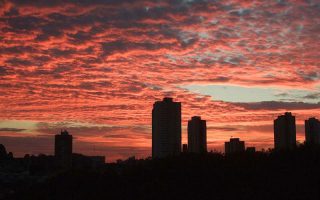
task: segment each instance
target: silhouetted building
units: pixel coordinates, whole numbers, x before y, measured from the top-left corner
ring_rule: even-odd
[[[205,120],[201,120],[201,117],[197,116],[193,116],[188,122],[188,152],[195,153],[203,153],[207,152],[207,141],[206,126],[206,122]]]
[[[251,153],[255,153],[256,152],[256,148],[254,147],[247,147],[246,150],[246,152]]]
[[[320,121],[317,119],[313,117],[314,118],[310,118],[307,120],[305,120],[305,131],[306,143],[309,144],[313,144],[320,145]]]
[[[62,133],[60,134],[55,135],[55,157],[59,165],[63,167],[70,167],[72,164],[72,143],[73,137],[65,130],[60,132]]]
[[[0,161],[2,159],[6,159],[8,155],[5,147],[3,144],[0,144]]]
[[[187,144],[183,144],[183,153],[187,153],[188,151],[188,145]]]
[[[225,142],[225,154],[238,153],[244,152],[245,150],[245,143],[244,141],[240,141],[240,139],[238,138],[231,138],[229,142]]]
[[[296,127],[295,118],[290,112],[286,112],[284,115],[278,116],[278,118],[274,120],[274,134],[275,150],[287,150],[294,149],[296,146]]]
[[[152,157],[164,157],[172,155],[179,155],[181,152],[181,102],[173,102],[173,98],[164,98],[163,101],[158,101],[154,103],[152,113]]]

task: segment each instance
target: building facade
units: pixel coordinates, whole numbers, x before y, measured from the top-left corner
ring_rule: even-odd
[[[307,120],[305,120],[305,130],[306,144],[320,145],[320,121],[317,119],[313,117],[314,118],[310,118]]]
[[[225,154],[240,153],[244,152],[245,150],[245,142],[240,140],[239,138],[231,138],[229,142],[225,142]]]
[[[203,153],[207,152],[207,134],[206,121],[201,119],[202,118],[198,116],[194,116],[188,122],[188,152],[193,153]]]
[[[183,153],[187,153],[188,151],[188,145],[186,144],[181,145],[183,146],[182,151]]]
[[[163,157],[177,155],[181,153],[181,102],[174,102],[172,98],[164,98],[163,101],[158,101],[154,103],[152,113],[152,157]]]
[[[68,167],[72,165],[72,146],[73,137],[65,130],[59,134],[55,135],[55,157],[57,161],[59,166],[66,167]]]
[[[295,116],[293,116],[290,112],[286,112],[284,115],[278,116],[278,118],[274,120],[274,140],[275,150],[287,150],[294,149],[296,146],[296,123]]]

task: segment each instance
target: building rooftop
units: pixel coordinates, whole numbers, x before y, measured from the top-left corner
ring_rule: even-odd
[[[230,142],[239,142],[240,140],[240,138],[230,138]]]
[[[173,98],[169,97],[164,97],[163,100],[165,102],[173,102]]]
[[[199,116],[194,116],[190,119],[194,120],[192,119],[200,119],[201,121],[201,117]]]
[[[61,130],[61,135],[69,135],[68,131],[66,130]]]

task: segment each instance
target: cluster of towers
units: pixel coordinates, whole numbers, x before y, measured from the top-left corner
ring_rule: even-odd
[[[174,102],[172,98],[164,98],[163,101],[158,101],[154,103],[152,113],[152,157],[164,157],[172,155],[179,155],[181,152],[181,102]],[[188,122],[188,145],[184,144],[182,150],[195,153],[202,153],[207,151],[206,126],[206,121],[201,119],[202,118],[198,116],[194,116]]]
[[[286,112],[285,114],[280,116],[276,119],[274,121],[274,136],[275,150],[287,150],[294,149],[296,146],[296,121],[295,116],[293,116],[290,112]],[[305,121],[305,132],[306,144],[311,145],[320,145],[320,121],[317,119],[313,117],[306,120]]]
[[[181,153],[181,102],[174,102],[172,98],[165,98],[161,101],[154,102],[152,113],[152,157],[162,157],[178,155]],[[296,128],[295,117],[289,112],[288,112],[274,120],[274,136],[275,150],[289,150],[296,147]],[[202,120],[200,116],[194,116],[188,122],[188,144],[183,144],[183,152],[199,153],[203,153],[207,152],[207,144],[206,121]],[[320,121],[315,118],[311,118],[305,121],[305,125],[306,143],[320,145]],[[239,138],[231,138],[229,142],[225,142],[225,154],[245,151],[245,142],[240,140]],[[246,151],[255,151],[255,147],[249,147]]]
[[[174,102],[172,98],[165,98],[161,101],[154,102],[152,113],[152,157],[162,157],[178,155],[181,153],[181,102]],[[290,112],[286,112],[284,115],[278,116],[278,118],[274,120],[274,142],[275,150],[290,150],[296,148],[296,122],[295,117]],[[206,121],[199,116],[193,116],[188,122],[188,144],[183,144],[183,152],[198,153],[207,153],[207,132]],[[55,156],[58,162],[66,166],[70,166],[72,159],[72,136],[66,131],[61,131],[61,134],[55,135]],[[306,144],[311,144],[320,145],[320,121],[315,118],[309,118],[305,123]],[[231,138],[229,142],[225,142],[225,153],[227,154],[245,151],[245,142],[240,140],[239,138]],[[255,147],[248,147],[247,151],[255,151]]]

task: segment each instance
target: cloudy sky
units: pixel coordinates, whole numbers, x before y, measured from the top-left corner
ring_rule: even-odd
[[[0,142],[17,156],[22,156],[26,153],[36,154],[40,153],[53,154],[53,135],[59,133],[61,129],[67,129],[75,137],[74,151],[90,155],[105,155],[109,161],[134,155],[138,157],[146,157],[151,155],[151,110],[154,102],[168,95],[182,103],[183,142],[186,142],[186,130],[187,120],[194,115],[198,115],[207,120],[208,132],[208,149],[222,151],[224,142],[232,136],[241,138],[246,141],[247,146],[255,146],[259,149],[273,147],[273,119],[283,112],[290,111],[297,117],[297,140],[304,141],[304,119],[314,116],[320,119],[320,0],[228,0],[62,0],[11,0],[0,0]]]

